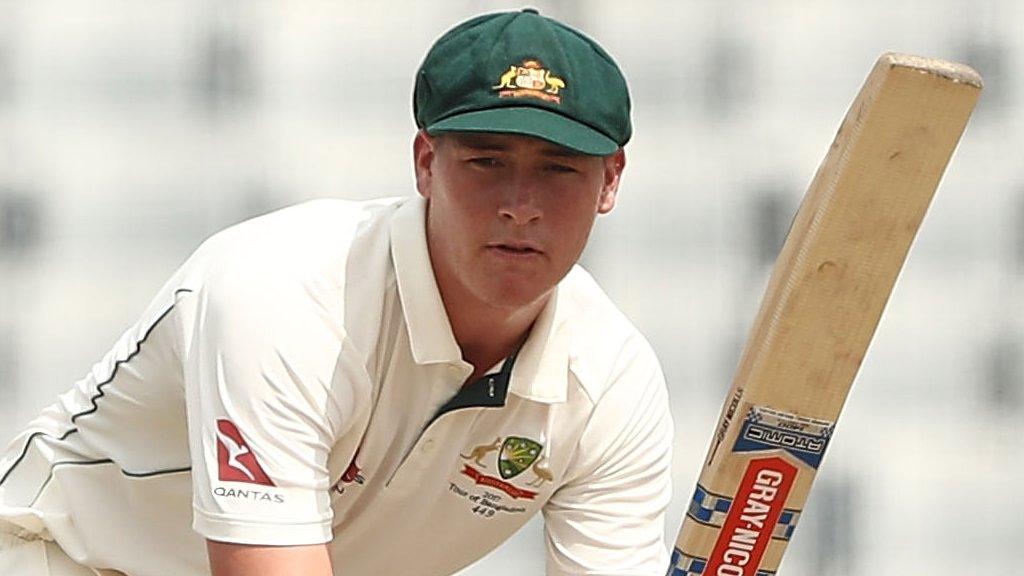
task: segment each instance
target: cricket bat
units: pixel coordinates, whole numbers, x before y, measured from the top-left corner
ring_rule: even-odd
[[[775,574],[800,517],[837,420],[911,244],[983,86],[979,74],[968,66],[940,60],[889,53],[879,58],[849,110],[801,204],[774,268],[715,430],[669,566],[668,576],[763,576]]]

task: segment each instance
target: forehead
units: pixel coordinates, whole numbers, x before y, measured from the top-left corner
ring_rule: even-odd
[[[524,135],[491,133],[453,132],[439,135],[442,140],[457,147],[473,150],[515,153],[527,153],[547,156],[588,158],[589,156],[568,148],[563,147],[539,138]]]

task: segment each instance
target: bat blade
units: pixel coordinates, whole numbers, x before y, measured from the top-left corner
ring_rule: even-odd
[[[981,76],[967,66],[946,61],[888,53],[879,58],[849,110],[798,211],[774,268],[720,417],[671,559],[668,575],[759,576],[775,574],[801,514],[834,427],[920,223],[982,89]]]

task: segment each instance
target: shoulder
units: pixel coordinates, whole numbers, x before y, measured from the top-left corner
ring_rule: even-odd
[[[353,249],[360,248],[359,239],[376,234],[386,234],[389,217],[406,199],[392,198],[379,200],[358,202],[335,199],[315,200],[292,206],[251,219],[225,229],[211,237],[200,250],[206,250],[210,255],[244,263],[256,260],[294,267],[313,264],[322,259],[343,256]]]
[[[392,215],[406,200],[397,198],[362,202],[339,200],[317,200],[289,207],[231,226],[212,236],[195,251],[173,280],[176,290],[192,293],[196,313],[206,318],[212,314],[236,325],[303,326],[312,322],[329,322],[337,326],[346,325],[346,298],[364,300],[382,292],[388,281],[389,259],[389,225]]]
[[[654,351],[648,341],[632,322],[626,317],[582,267],[575,266],[559,286],[559,297],[569,308],[568,319],[570,331],[570,373],[592,403],[597,404],[617,385],[639,392],[641,387],[664,387],[660,364]]]
[[[604,477],[620,477],[628,479],[615,485],[622,487],[667,481],[673,429],[665,380],[654,350],[642,334],[611,301],[585,271],[576,267],[566,279],[566,307],[571,309],[570,320],[569,397],[580,423],[566,478],[568,485],[577,487],[596,486]],[[559,293],[559,304],[564,296]]]
[[[181,271],[181,285],[186,288],[247,287],[258,290],[260,286],[280,287],[289,284],[314,282],[322,287],[337,286],[344,282],[348,261],[354,256],[359,257],[366,251],[377,252],[386,257],[390,217],[406,199],[402,198],[358,202],[335,199],[315,200],[281,209],[231,226],[211,236],[192,255]]]

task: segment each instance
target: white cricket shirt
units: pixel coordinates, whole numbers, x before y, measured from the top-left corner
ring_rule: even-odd
[[[328,542],[336,575],[449,574],[486,555],[540,510],[545,518],[549,574],[663,575],[669,559],[663,542],[664,512],[670,497],[669,475],[672,431],[664,380],[652,349],[581,268],[574,268],[559,285],[520,351],[475,382],[462,385],[471,373],[452,334],[430,266],[425,237],[425,200],[410,198],[362,202],[320,200],[285,209],[229,228],[207,240],[171,278],[139,320],[83,379],[27,426],[0,462],[0,520],[56,540],[77,562],[137,576],[209,574],[204,538],[247,544],[292,545]]]

